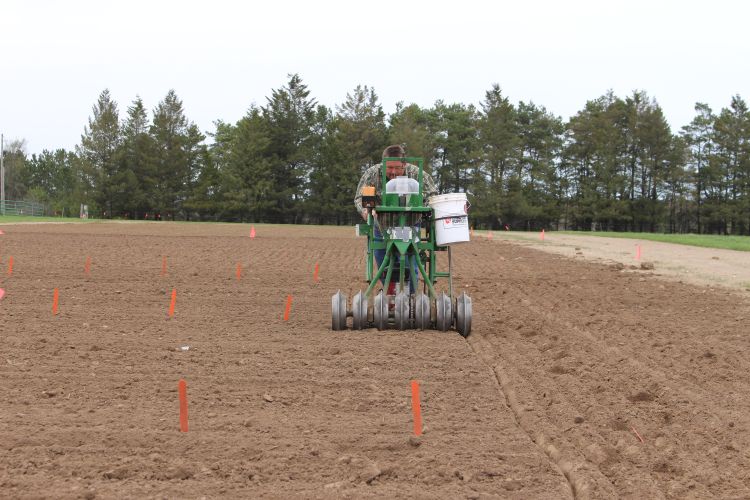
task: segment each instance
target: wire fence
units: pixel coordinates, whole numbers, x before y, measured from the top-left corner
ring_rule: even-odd
[[[28,201],[21,201],[5,200],[4,202],[0,202],[0,215],[10,215],[33,216],[46,216],[46,208],[44,204]]]

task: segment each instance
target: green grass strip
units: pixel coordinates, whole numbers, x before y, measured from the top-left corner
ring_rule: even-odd
[[[592,236],[616,238],[624,238],[654,241],[677,244],[710,248],[725,249],[743,251],[750,251],[750,236],[734,236],[714,235],[692,234],[670,234],[648,233],[604,232],[559,231],[558,234],[565,234],[583,236]]]

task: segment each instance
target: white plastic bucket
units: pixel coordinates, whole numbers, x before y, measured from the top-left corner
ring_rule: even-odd
[[[439,245],[447,245],[469,241],[468,209],[469,205],[465,193],[449,193],[431,197],[428,202],[430,206],[434,211],[436,234],[436,243]]]

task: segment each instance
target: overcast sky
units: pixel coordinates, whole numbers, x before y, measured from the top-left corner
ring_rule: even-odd
[[[393,113],[397,101],[429,107],[439,98],[448,103],[479,104],[495,82],[513,103],[531,101],[566,119],[610,89],[623,98],[639,88],[658,100],[674,132],[693,118],[696,101],[706,102],[717,112],[737,94],[750,101],[750,37],[747,26],[750,15],[750,1],[637,0],[413,1],[378,0],[373,2],[309,0],[274,0],[269,2],[168,0],[86,1],[3,0],[0,6],[0,130],[7,140],[26,139],[28,154],[56,148],[74,149],[102,89],[109,88],[123,119],[127,108],[139,94],[150,111],[173,88],[184,105],[186,116],[204,131],[212,131],[215,119],[235,123],[253,103],[264,105],[272,90],[285,85],[289,73],[298,73],[318,102],[334,109],[359,84],[373,86],[386,113]]]

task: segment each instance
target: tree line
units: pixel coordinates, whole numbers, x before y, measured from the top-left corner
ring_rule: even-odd
[[[352,202],[359,177],[366,168],[378,162],[386,144],[403,143],[409,156],[422,156],[441,193],[463,191],[469,195],[472,224],[479,228],[605,230],[750,234],[750,111],[741,96],[732,96],[729,106],[716,113],[704,103],[696,103],[693,121],[673,134],[657,101],[639,90],[622,99],[610,92],[586,103],[583,109],[566,121],[533,102],[512,104],[497,85],[491,86],[479,106],[439,101],[429,108],[397,103],[394,113],[386,115],[373,88],[359,85],[332,109],[318,103],[296,73],[282,87],[272,90],[263,106],[252,105],[236,124],[217,120],[207,137],[185,115],[182,102],[173,90],[149,113],[139,97],[121,114],[108,89],[101,92],[75,151],[46,151],[28,156],[21,141],[12,142],[5,155],[7,199],[43,201],[56,213],[77,214],[80,204],[87,204],[94,217],[113,218],[348,224],[358,220]]]

